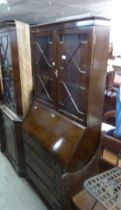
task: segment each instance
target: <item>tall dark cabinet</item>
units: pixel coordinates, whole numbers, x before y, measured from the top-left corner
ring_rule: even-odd
[[[31,27],[32,60],[34,83],[35,99],[23,123],[23,135],[25,151],[26,170],[27,176],[34,184],[49,204],[52,210],[70,210],[70,201],[72,196],[79,191],[83,183],[84,179],[91,175],[95,171],[93,166],[97,166],[97,153],[100,142],[100,132],[105,82],[107,58],[108,58],[109,30],[109,21],[103,18],[98,18],[92,17],[64,22],[41,25]]]
[[[57,110],[61,113],[85,125],[92,125],[92,120],[94,125],[100,123],[101,116],[102,112],[101,107],[98,112],[98,108],[102,102],[102,95],[104,94],[102,90],[105,83],[105,68],[102,67],[106,64],[105,58],[107,55],[107,50],[104,50],[104,47],[107,42],[107,27],[98,26],[90,26],[89,20],[87,20],[87,25],[83,25],[81,21],[73,21],[69,23],[68,22],[57,24],[51,24],[33,27],[31,30],[32,38],[33,65],[33,69],[35,77],[35,90],[36,98],[40,100],[44,104]],[[104,43],[104,45],[101,45],[101,42]],[[106,22],[103,19],[102,22]]]
[[[29,26],[26,24],[19,21],[6,21],[1,23],[0,24],[0,52],[1,74],[1,79],[2,101],[1,110],[3,123],[2,130],[1,150],[6,153],[6,154],[17,171],[21,176],[24,172],[23,149],[21,131],[21,124],[24,117],[29,107],[31,101],[32,81],[31,60],[30,43],[30,39]]]

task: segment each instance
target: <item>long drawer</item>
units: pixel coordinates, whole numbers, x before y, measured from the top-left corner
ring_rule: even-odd
[[[37,188],[41,193],[48,203],[52,208],[54,210],[61,210],[61,206],[60,204],[53,195],[48,189],[42,182],[34,173],[27,165],[27,177],[34,183]]]
[[[38,166],[31,158],[27,153],[26,155],[26,162],[28,165],[42,181],[52,194],[59,200],[61,200],[61,194],[60,190],[57,186],[56,183],[51,181],[51,179],[49,179],[49,178]]]
[[[57,176],[59,175],[49,166],[37,155],[38,154],[34,152],[31,147],[29,147],[25,142],[24,144],[24,148],[26,153],[24,154],[28,154],[32,159],[45,174],[45,175],[49,176],[49,179],[56,184],[56,185],[59,189],[61,186],[61,180],[60,182],[61,176]]]
[[[43,158],[43,161],[56,171],[56,172],[60,177],[63,173],[63,166],[48,153],[40,144],[35,141],[37,140],[34,140],[31,136],[24,132],[23,134],[23,138],[26,143],[41,157],[42,160]]]

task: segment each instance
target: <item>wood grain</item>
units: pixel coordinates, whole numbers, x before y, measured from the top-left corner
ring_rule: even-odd
[[[95,202],[95,198],[92,196],[87,192],[83,190],[81,192],[76,195],[72,198],[72,210],[90,210],[93,205]],[[97,203],[93,210],[105,210],[105,209],[101,204],[97,202]]]
[[[29,25],[21,22],[20,21],[16,21],[17,39],[18,48],[19,64],[20,72],[21,90],[22,88],[21,93],[23,110],[23,114],[25,117],[25,115],[28,110],[30,103],[31,99],[32,87],[32,74],[31,57],[30,44],[30,40]]]

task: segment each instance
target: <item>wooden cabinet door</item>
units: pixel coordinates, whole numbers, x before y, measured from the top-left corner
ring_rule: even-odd
[[[1,73],[3,89],[3,101],[8,104],[11,109],[15,111],[16,110],[15,95],[14,81],[13,74],[12,60],[11,51],[10,40],[9,33],[5,32],[7,33],[3,32],[5,33],[0,33],[0,53],[1,71],[2,71]]]
[[[89,74],[90,62],[89,49],[90,39],[91,41],[90,31],[87,29],[74,29],[62,30],[62,29],[57,31],[58,35],[57,38],[59,43],[58,44],[58,69],[59,73],[58,82],[58,107],[61,112],[82,122],[83,123],[84,122],[86,118],[87,104],[87,96],[88,88]]]
[[[35,78],[34,84],[35,82],[35,91],[36,97],[42,101],[42,102],[50,105],[53,106],[55,94],[55,81],[54,70],[55,66],[54,55],[54,48],[53,31],[51,30],[40,30],[39,32],[35,33],[34,32],[33,39],[33,66]]]
[[[16,139],[15,130],[12,120],[11,121],[8,117],[4,115],[4,125],[5,133],[6,147],[6,151],[10,157],[11,157],[14,162],[17,161],[17,157],[16,144]]]

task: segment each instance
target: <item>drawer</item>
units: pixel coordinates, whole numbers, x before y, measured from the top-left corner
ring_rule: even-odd
[[[31,148],[32,147],[30,147],[26,144],[24,144],[25,153],[27,156],[27,153],[38,166],[38,167],[42,169],[46,176],[47,174],[47,177],[49,173],[49,178],[54,182],[55,182],[58,187],[60,188],[61,184],[60,182],[61,176],[57,176],[59,175],[43,161]]]
[[[59,201],[61,199],[61,195],[60,190],[57,186],[55,182],[52,182],[50,178],[48,178],[50,177],[46,175],[38,166],[31,158],[29,155],[26,155],[25,160],[26,158],[26,162],[35,173],[50,191]]]
[[[43,161],[47,163],[45,164],[47,164],[57,172],[57,174],[59,174],[61,176],[63,172],[63,168],[61,164],[50,155],[49,152],[46,151],[40,144],[35,141],[37,140],[34,140],[31,136],[24,132],[23,137],[24,141],[38,154],[41,158],[41,159],[45,160]]]
[[[27,168],[27,175],[28,179],[30,179],[36,187],[46,200],[50,206],[51,206],[53,210],[61,210],[61,206],[60,204],[53,195],[44,184],[34,173],[28,166]]]

